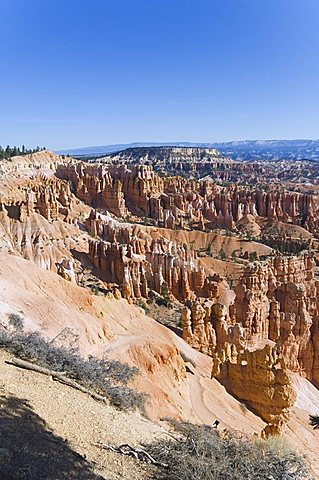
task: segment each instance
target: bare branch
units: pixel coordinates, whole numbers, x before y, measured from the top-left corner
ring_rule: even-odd
[[[108,444],[99,443],[95,445],[103,449],[110,450],[110,451],[124,455],[132,456],[137,459],[144,462],[150,463],[157,466],[164,468],[168,468],[169,466],[168,464],[156,461],[147,451],[133,447],[128,444],[122,444],[117,447],[114,447]]]
[[[21,368],[37,372],[45,375],[52,376],[53,379],[80,391],[91,396],[95,400],[103,402],[109,405],[109,402],[107,398],[92,391],[84,387],[76,381],[69,378],[65,376],[64,372],[59,372],[45,368],[18,358],[14,358],[5,362],[8,364]]]

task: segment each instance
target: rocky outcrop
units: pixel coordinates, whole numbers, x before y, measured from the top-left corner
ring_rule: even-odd
[[[136,148],[128,148],[120,152],[113,153],[99,160],[104,164],[111,165],[138,165],[145,164],[152,165],[154,170],[166,175],[186,174],[198,179],[207,176],[218,182],[226,182],[240,184],[263,185],[267,183],[281,185],[283,181],[294,183],[312,182],[318,185],[319,171],[319,163],[303,160],[284,161],[272,161],[270,157],[265,161],[235,161],[220,154],[220,152],[212,148],[158,147],[138,147]]]
[[[1,190],[0,201],[0,250],[18,254],[25,258],[33,261],[42,268],[59,272],[63,276],[74,282],[75,278],[74,273],[68,266],[72,256],[70,250],[76,247],[81,236],[81,232],[77,227],[77,218],[82,209],[79,205],[79,200],[72,195],[68,184],[51,176],[38,175],[33,178],[25,177],[17,177],[15,188]]]
[[[278,353],[276,347],[267,344],[264,348],[252,351],[246,350],[241,353],[237,352],[236,347],[233,346],[227,353],[223,352],[224,358],[215,357],[213,371],[215,377],[219,379],[229,392],[233,395],[247,403],[254,411],[270,425],[277,426],[278,431],[280,425],[289,420],[292,408],[296,398],[285,362],[284,358]],[[269,426],[267,430],[271,430]]]
[[[57,170],[57,175],[61,178],[71,182],[72,188],[77,197],[86,204],[102,208],[107,208],[115,214],[121,216],[125,216],[127,212],[126,211],[125,204],[121,190],[121,185],[112,180],[110,176],[100,167],[98,168],[81,164],[76,164],[73,162],[68,165],[61,167]]]
[[[280,221],[301,226],[314,233],[319,232],[319,203],[316,195],[286,191],[281,188],[274,188],[267,192],[257,188],[245,188],[230,184],[226,187],[217,186],[212,180],[207,179],[200,182],[179,177],[160,177],[155,173],[150,165],[135,165],[129,168],[124,165],[86,165],[72,163],[68,165],[61,165],[57,172],[60,177],[71,181],[77,197],[95,208],[107,210],[120,217],[125,217],[130,213],[154,219],[158,225],[174,229],[186,226],[203,230],[207,228],[225,228],[229,230],[244,230],[245,219],[250,217],[251,221],[265,218],[271,221]]]
[[[15,196],[8,192],[0,195],[0,208],[3,212],[6,210],[8,217],[16,220],[23,221],[26,217],[32,213],[38,213],[48,220],[51,221],[57,220],[58,216],[61,215],[67,218],[73,205],[74,201],[68,184],[57,180],[57,179],[42,176],[33,181],[29,179],[19,186],[19,191]]]
[[[182,316],[183,338],[194,348],[202,352],[211,356],[215,355],[216,351],[223,347],[228,337],[229,324],[227,320],[228,311],[226,307],[215,300],[205,300],[203,303],[198,300],[190,304],[190,308],[185,306],[182,311]]]
[[[89,258],[95,267],[100,269],[108,282],[116,282],[122,286],[123,295],[128,299],[133,298],[148,297],[148,290],[151,289],[165,296],[171,294],[176,298],[183,301],[196,299],[196,295],[203,295],[208,298],[217,296],[219,276],[206,277],[203,267],[196,268],[194,254],[184,245],[161,238],[155,239],[141,234],[131,226],[122,226],[110,220],[106,222],[97,213],[93,211],[87,221],[88,228],[92,235],[100,237],[102,239],[91,239],[89,243]]]
[[[183,337],[190,345],[213,358],[213,366],[212,375],[220,380],[232,394],[242,399],[266,421],[280,430],[280,422],[286,422],[295,399],[289,376],[289,371],[297,372],[319,386],[318,363],[318,345],[319,307],[318,294],[319,283],[315,278],[314,272],[315,262],[310,254],[288,257],[276,256],[265,262],[255,262],[247,265],[235,289],[236,297],[229,309],[216,301],[196,300],[182,310]],[[269,427],[267,433],[274,430]]]
[[[44,151],[35,152],[30,154],[12,157],[10,160],[2,160],[0,163],[0,177],[9,173],[14,174],[17,172],[29,172],[39,170],[45,170],[54,172],[59,165],[69,163],[70,159],[66,157],[57,154],[49,150],[42,150]]]
[[[74,264],[73,259],[68,259],[64,257],[61,261],[57,262],[56,267],[57,265],[57,273],[65,279],[73,283],[77,283],[76,280],[76,275],[74,271]]]
[[[99,160],[105,164],[118,165],[152,165],[155,171],[175,174],[181,172],[196,175],[197,173],[202,174],[209,171],[213,168],[218,169],[222,169],[233,163],[230,159],[223,157],[216,149],[212,148],[180,147],[142,147],[138,148],[129,148],[121,152],[114,153]]]
[[[312,256],[307,254],[296,257],[286,257],[278,256],[268,261],[266,265],[256,263],[248,265],[241,280],[236,289],[236,298],[233,313],[233,318],[242,325],[245,331],[245,338],[246,344],[252,346],[269,339],[279,344],[281,354],[285,357],[289,368],[316,382],[317,378],[314,367],[315,351],[314,347],[319,316],[318,303],[318,289],[319,285],[315,278],[314,273],[315,262]]]
[[[184,337],[191,345],[200,350],[211,355],[223,348],[225,343],[234,344],[239,351],[256,348],[270,342],[276,343],[280,353],[285,359],[289,369],[298,373],[317,383],[318,379],[316,356],[319,315],[318,291],[319,283],[315,278],[314,271],[315,264],[312,255],[306,254],[298,256],[287,257],[277,256],[265,262],[255,262],[247,265],[235,289],[236,297],[229,310],[221,304],[210,305],[207,301],[194,303],[182,316]]]
[[[150,197],[155,196],[163,192],[163,182],[153,171],[151,167],[145,166],[138,166],[130,170],[124,167],[106,169],[102,166],[89,166],[77,165],[72,163],[66,167],[61,167],[56,173],[62,178],[71,181],[76,195],[80,200],[95,208],[105,209],[118,216],[123,217],[128,215],[126,204],[130,203],[130,211],[132,211],[149,216],[156,215],[156,203],[150,201]]]

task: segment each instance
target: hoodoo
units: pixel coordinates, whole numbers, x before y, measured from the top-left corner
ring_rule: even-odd
[[[58,156],[49,152],[14,159],[3,167],[7,174],[0,178],[0,249],[2,256],[3,284],[1,328],[7,330],[10,316],[23,311],[22,322],[29,332],[38,332],[49,341],[86,356],[124,361],[139,371],[131,386],[148,397],[144,409],[152,420],[167,416],[198,423],[213,423],[218,416],[225,428],[238,429],[235,417],[242,418],[241,434],[262,436],[285,435],[288,429],[296,429],[296,421],[302,437],[293,439],[297,446],[307,437],[309,428],[297,416],[297,409],[309,411],[298,382],[304,382],[313,391],[309,398],[316,397],[319,386],[318,367],[319,282],[317,273],[319,212],[317,195],[309,191],[299,192],[291,189],[292,179],[276,184],[267,165],[259,165],[261,183],[251,182],[251,169],[243,163],[240,181],[233,181],[240,165],[223,157],[215,151],[195,152],[176,148],[164,150],[152,167],[146,156],[140,157],[131,151],[92,163]],[[17,259],[20,268],[26,268],[26,261],[33,265],[28,281],[23,275],[18,286],[28,292],[17,299],[9,295],[13,257]],[[184,176],[185,158],[194,157],[193,177]],[[219,406],[219,395],[232,409],[230,414]],[[60,311],[54,303],[59,297],[65,306]],[[262,184],[271,182],[270,190],[264,191]],[[223,172],[232,180],[225,183]]]

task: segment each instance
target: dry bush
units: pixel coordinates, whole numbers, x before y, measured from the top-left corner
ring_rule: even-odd
[[[126,386],[129,381],[138,373],[138,369],[112,359],[97,359],[93,357],[86,359],[82,358],[78,353],[56,346],[42,338],[38,333],[33,333],[25,334],[17,332],[10,332],[0,330],[0,346],[21,359],[35,363],[40,366],[60,372],[65,372],[67,376],[74,379],[87,388],[107,397],[113,405],[124,410],[133,410],[137,409],[144,410],[145,400],[146,396]]]
[[[14,329],[18,331],[19,331],[23,330],[24,326],[24,324],[23,317],[20,315],[16,313],[8,313],[7,316],[9,321],[9,325]]]
[[[305,464],[305,459],[289,448],[279,447],[278,440],[268,440],[254,443],[246,439],[239,438],[230,433],[220,434],[217,430],[207,426],[200,426],[172,421],[171,422],[176,432],[176,439],[159,439],[148,448],[149,452],[159,461],[169,464],[169,470],[158,470],[157,474],[152,474],[152,480],[283,480],[308,480],[312,478]]]

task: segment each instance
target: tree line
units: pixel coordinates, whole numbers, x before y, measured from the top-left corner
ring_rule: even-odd
[[[24,146],[26,145],[22,145],[21,148],[16,146],[10,147],[8,144],[4,149],[0,144],[0,160],[4,159],[8,160],[12,157],[19,155],[24,155],[34,153],[45,150],[47,149],[44,147],[37,146],[37,147],[33,149],[29,149]]]

